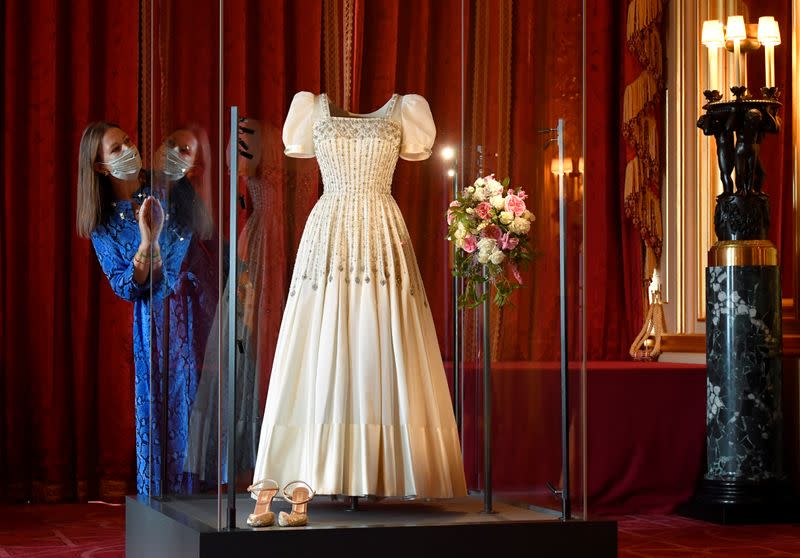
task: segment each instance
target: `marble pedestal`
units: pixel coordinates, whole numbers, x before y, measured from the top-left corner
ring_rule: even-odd
[[[776,249],[768,240],[717,242],[710,251],[706,277],[707,412],[706,417],[707,467],[697,501],[709,508],[707,517],[725,523],[770,520],[771,513],[782,509],[786,490],[782,456],[781,365],[781,291]]]

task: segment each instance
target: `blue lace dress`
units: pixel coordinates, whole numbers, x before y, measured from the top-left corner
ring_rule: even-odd
[[[113,212],[91,235],[98,260],[116,295],[133,303],[133,346],[135,366],[135,417],[136,423],[137,493],[146,495],[183,494],[193,492],[194,476],[185,472],[184,464],[187,452],[189,418],[202,366],[202,354],[216,302],[211,285],[214,281],[213,266],[206,265],[212,258],[205,248],[206,242],[193,237],[191,227],[182,225],[174,210],[169,211],[160,239],[162,258],[162,273],[160,279],[140,285],[133,278],[134,267],[133,260],[140,242],[140,235],[131,201],[118,201],[111,205]],[[166,464],[166,479],[162,479],[162,459]],[[166,363],[169,371],[165,382],[162,372]],[[168,346],[168,361],[164,361],[164,346]],[[165,386],[167,394],[166,402],[161,391]],[[205,308],[213,309],[210,318]]]

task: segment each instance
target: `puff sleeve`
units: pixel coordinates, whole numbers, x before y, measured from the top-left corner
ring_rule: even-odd
[[[282,137],[285,148],[285,154],[290,157],[299,158],[311,158],[315,156],[312,137],[315,98],[311,92],[297,92],[293,99],[284,125]]]
[[[436,135],[436,129],[428,102],[423,96],[411,94],[403,96],[401,109],[402,141],[400,151],[400,158],[410,161],[421,161],[429,158]]]

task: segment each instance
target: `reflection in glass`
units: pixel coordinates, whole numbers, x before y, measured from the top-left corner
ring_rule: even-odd
[[[263,202],[267,193],[266,175],[260,163],[265,160],[262,124],[256,119],[242,119],[238,126],[237,150],[240,181],[245,187],[239,198],[242,208],[249,213],[240,234],[237,249],[238,260],[236,330],[238,351],[235,376],[236,404],[232,414],[235,425],[235,473],[252,470],[255,461],[260,423],[261,372],[269,363],[263,362],[264,353],[259,350],[259,318],[263,315],[264,303],[262,296],[267,287],[265,271],[267,250],[267,237],[266,212]],[[221,430],[221,455],[217,446],[218,418],[218,400],[227,401],[228,378],[223,378],[221,395],[218,363],[228,363],[227,345],[229,322],[229,284],[227,280],[205,350],[205,364],[191,418],[190,433],[191,441],[187,468],[205,483],[228,482],[227,427]],[[223,342],[221,356],[218,349],[220,337]],[[218,464],[221,465],[221,475],[217,475]],[[225,152],[230,153],[230,145]]]

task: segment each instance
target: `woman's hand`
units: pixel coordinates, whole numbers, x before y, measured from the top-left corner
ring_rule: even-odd
[[[155,282],[161,278],[162,258],[160,253],[159,238],[164,222],[164,213],[160,202],[155,198],[151,196],[144,200],[138,211],[138,224],[141,237],[141,241],[134,259],[134,280],[140,284],[145,284],[152,270],[153,275],[151,279]]]
[[[139,210],[138,217],[138,222],[141,238],[141,245],[146,248],[150,248],[153,244],[157,244],[161,232],[163,228],[164,218],[164,214],[163,209],[159,201],[155,198],[151,196],[144,201]]]

